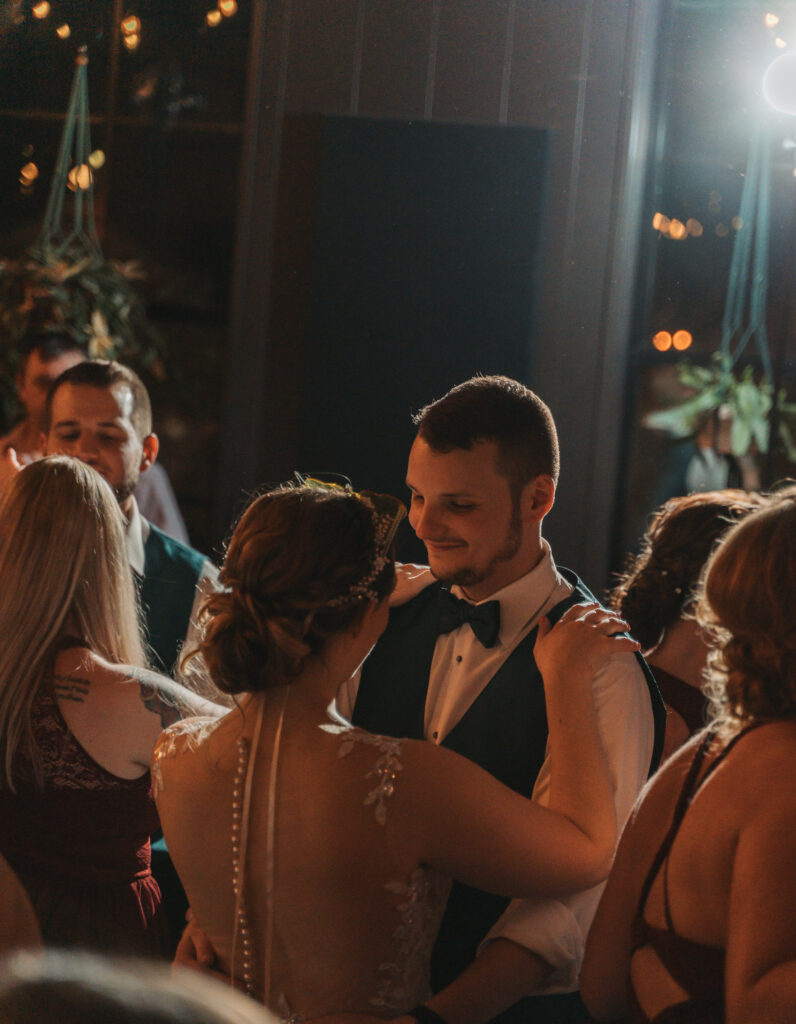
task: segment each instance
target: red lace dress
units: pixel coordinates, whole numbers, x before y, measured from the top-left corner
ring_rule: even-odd
[[[34,907],[45,944],[87,947],[107,952],[146,955],[168,955],[168,941],[159,888],[150,871],[150,834],[160,826],[148,772],[134,781],[118,778],[96,763],[70,733],[53,696],[42,689],[36,697],[32,711],[32,729],[41,751],[45,789],[36,786],[25,753],[18,754],[15,765],[16,793],[0,787],[0,850],[25,886]]]

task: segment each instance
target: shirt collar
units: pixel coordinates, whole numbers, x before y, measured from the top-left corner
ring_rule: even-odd
[[[484,600],[487,601],[498,600],[500,604],[500,623],[499,642],[502,646],[513,645],[521,633],[526,630],[531,621],[537,618],[558,586],[564,581],[557,571],[549,544],[542,538],[543,553],[540,560],[532,570]],[[456,596],[467,600],[466,596],[458,586],[453,586],[450,591]]]
[[[144,576],[145,554],[144,547],[149,534],[149,524],[140,514],[135,498],[133,498],[131,515],[126,521],[126,543],[128,559],[131,568],[140,576]]]

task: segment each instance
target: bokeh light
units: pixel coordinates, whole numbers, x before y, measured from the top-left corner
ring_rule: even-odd
[[[71,33],[71,27],[66,23],[64,23],[56,29],[56,33],[61,40],[66,39],[70,37]]]
[[[128,15],[122,20],[121,24],[122,34],[127,35],[140,34],[141,28],[141,21],[136,15]]]
[[[236,0],[219,0],[218,4],[218,8],[224,17],[232,17],[237,11],[237,4]]]
[[[679,219],[672,219],[669,226],[669,236],[675,240],[682,240],[686,238],[688,234],[686,227]]]
[[[213,27],[217,26],[221,22],[222,16],[220,11],[216,9],[207,12],[206,19],[208,26]]]
[[[674,348],[679,351],[684,351],[690,347],[693,339],[691,333],[686,330],[677,330],[672,337],[671,342]]]
[[[686,222],[686,229],[691,236],[697,238],[703,234],[703,225],[697,220],[693,218],[689,218]]]
[[[35,3],[32,8],[32,13],[34,17],[40,20],[45,19],[50,14],[51,8],[50,3],[45,0],[40,0],[40,2]]]
[[[779,23],[780,19],[776,14],[770,12],[765,15],[765,25],[770,28],[775,27]]]
[[[664,352],[669,350],[672,345],[672,335],[666,331],[659,331],[654,335],[652,340],[655,348],[659,351]]]

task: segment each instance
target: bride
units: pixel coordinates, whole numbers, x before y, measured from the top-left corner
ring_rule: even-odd
[[[629,638],[611,637],[624,623],[595,605],[574,607],[553,628],[544,620],[534,652],[544,678],[553,769],[550,809],[526,800],[468,761],[437,745],[365,734],[328,710],[341,683],[355,671],[385,628],[395,575],[390,543],[404,509],[396,499],[303,485],[266,492],[248,508],[232,538],[221,575],[227,590],[210,598],[204,608],[205,638],[200,650],[218,687],[238,697],[238,707],[222,719],[178,723],[161,737],[153,765],[160,817],[172,857],[189,896],[195,919],[216,950],[219,967],[278,1014],[306,1019],[340,1011],[402,1014],[428,997],[428,960],[451,877],[503,895],[561,895],[597,884],[607,875],[617,835],[609,775],[597,735],[590,683],[595,668],[614,653],[638,648]]]

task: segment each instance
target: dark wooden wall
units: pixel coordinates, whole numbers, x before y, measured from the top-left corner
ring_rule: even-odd
[[[552,131],[551,173],[533,363],[527,383],[550,404],[558,424],[562,446],[562,474],[558,498],[546,531],[560,562],[576,567],[596,588],[605,584],[622,440],[627,338],[647,145],[646,130],[660,0],[260,0],[253,22],[246,142],[243,160],[218,518],[227,523],[242,490],[264,482],[277,461],[265,406],[280,399],[269,390],[269,317],[272,307],[273,259],[283,117],[294,112],[534,126]]]

